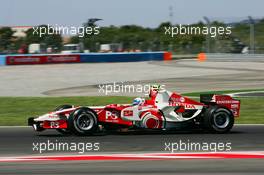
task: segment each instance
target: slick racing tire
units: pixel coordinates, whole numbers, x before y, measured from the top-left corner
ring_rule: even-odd
[[[234,124],[234,117],[231,111],[225,108],[214,106],[212,106],[207,109],[206,110],[203,116],[203,122],[204,128],[210,132],[215,133],[225,133],[229,132],[232,128]]]
[[[70,130],[77,135],[91,135],[96,132],[98,128],[98,124],[97,115],[92,109],[86,107],[82,107],[77,109],[69,116],[68,122]]]
[[[56,107],[54,111],[58,111],[71,108],[73,107],[73,105],[69,105],[68,104],[59,106],[57,108]],[[66,128],[68,129],[57,129],[55,130],[64,135],[70,135],[71,133],[70,129]]]

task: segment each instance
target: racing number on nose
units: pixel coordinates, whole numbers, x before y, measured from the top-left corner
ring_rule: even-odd
[[[57,122],[50,122],[50,127],[53,128],[59,128],[59,123]]]

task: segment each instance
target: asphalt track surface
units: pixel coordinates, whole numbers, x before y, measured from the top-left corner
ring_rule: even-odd
[[[128,133],[104,133],[93,136],[64,136],[54,131],[46,131],[38,133],[33,132],[32,128],[26,127],[0,128],[0,157],[21,156],[27,156],[31,155],[35,156],[56,155],[81,155],[75,151],[47,151],[40,154],[39,151],[33,151],[33,143],[41,143],[49,141],[54,143],[57,142],[78,143],[82,142],[89,143],[100,143],[100,151],[87,151],[83,154],[128,153],[157,152],[168,153],[172,150],[165,150],[165,143],[179,143],[180,140],[184,142],[195,142],[217,143],[222,142],[224,143],[231,142],[232,151],[263,151],[264,143],[264,125],[236,125],[233,129],[231,133],[225,134],[211,134],[197,130],[188,131],[152,132],[137,132],[133,131]],[[0,162],[0,174],[172,174],[176,173],[185,174],[193,173],[198,174],[232,174],[236,173],[243,174],[263,174],[264,169],[263,165],[264,159],[229,159],[225,160],[221,159],[197,159],[182,159],[180,160],[166,160],[160,161],[156,160],[140,161],[73,161],[17,162]]]

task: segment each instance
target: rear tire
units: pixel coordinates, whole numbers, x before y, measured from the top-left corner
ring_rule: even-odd
[[[91,135],[96,132],[98,128],[98,124],[97,115],[92,109],[86,107],[82,107],[77,109],[69,116],[68,122],[70,130],[77,135]]]
[[[225,133],[229,132],[232,128],[234,124],[234,117],[231,111],[225,108],[214,106],[212,106],[208,108],[203,115],[203,124],[205,129],[213,133]]]

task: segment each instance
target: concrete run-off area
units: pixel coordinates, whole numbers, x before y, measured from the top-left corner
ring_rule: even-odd
[[[98,96],[106,94],[100,93],[98,85],[115,83],[132,84],[149,84],[158,83],[164,85],[167,89],[183,93],[187,92],[215,90],[238,89],[255,89],[264,87],[264,62],[251,60],[240,62],[234,62],[223,60],[214,61],[210,60],[204,62],[200,62],[191,59],[189,60],[178,60],[163,62],[164,61],[150,62],[109,63],[63,64],[24,66],[9,66],[0,68],[0,81],[1,87],[0,92],[0,96],[84,96],[89,95]],[[132,96],[145,94],[141,92],[126,93],[128,92],[120,92],[118,93],[111,93],[107,95],[125,95]]]

